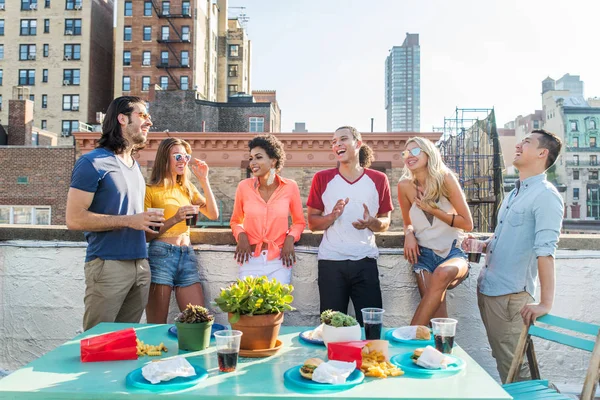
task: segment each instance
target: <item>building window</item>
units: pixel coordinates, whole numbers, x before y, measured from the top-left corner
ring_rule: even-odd
[[[180,89],[183,90],[188,90],[189,88],[189,77],[187,76],[181,76],[180,79]]]
[[[599,178],[599,171],[595,170],[596,171],[590,171],[590,180],[598,180]]]
[[[64,47],[64,59],[67,60],[80,60],[81,56],[81,45],[79,44],[65,44]]]
[[[47,120],[41,120],[41,129],[43,130],[47,130]]]
[[[229,45],[229,56],[232,57],[238,57],[239,55],[239,45]]]
[[[579,166],[579,155],[574,155],[573,158],[573,164],[577,166],[578,164]]]
[[[167,51],[162,51],[161,54],[161,65],[168,65],[169,63],[169,52]]]
[[[2,109],[2,95],[0,95],[0,112]]]
[[[579,180],[579,170],[574,170],[573,173],[573,180]]]
[[[572,147],[577,148],[579,147],[579,142],[578,137],[573,137],[572,140]]]
[[[122,91],[130,91],[131,89],[131,79],[129,76],[125,76],[123,77],[122,86]]]
[[[49,55],[49,44],[44,44],[43,47],[43,57],[48,57]]]
[[[262,117],[250,117],[249,120],[249,132],[264,132],[264,118]]]
[[[30,19],[26,20],[21,20],[21,25],[20,34],[21,36],[25,36],[36,35],[37,29],[37,20],[33,19]]]
[[[152,40],[151,35],[152,31],[152,27],[150,26],[144,26],[143,29],[143,41],[150,41]]]
[[[79,95],[63,95],[63,108],[62,106],[63,111],[79,111]]]
[[[50,20],[48,19],[44,19],[44,33],[50,33]]]
[[[19,85],[35,85],[35,69],[20,69],[19,72]]]
[[[161,39],[164,40],[169,40],[169,27],[167,26],[162,26],[161,29]]]
[[[123,65],[126,66],[130,66],[131,64],[131,51],[124,51],[123,54]]]
[[[170,13],[170,2],[168,1],[163,1],[162,4],[162,14],[165,15],[169,15]]]
[[[80,19],[65,19],[65,35],[81,35],[82,33],[82,20]]]
[[[51,0],[45,0],[45,8],[50,8],[51,4]]]
[[[66,136],[70,136],[73,131],[77,131],[79,122],[76,120],[62,120],[62,135]]]
[[[2,86],[3,82],[3,71],[4,70],[0,69],[0,86]]]
[[[577,122],[578,121],[570,121],[571,132],[572,131],[578,131]]]
[[[4,36],[5,24],[5,20],[3,19],[1,20],[0,21],[0,35]]]
[[[149,51],[144,51],[143,54],[142,65],[145,66],[150,66],[151,62],[151,52]]]
[[[593,148],[597,147],[596,138],[597,137],[590,137],[589,140],[590,147],[595,147]]]
[[[533,123],[533,129],[539,129],[540,127],[540,121],[538,120],[534,120]]]
[[[66,9],[69,10],[77,9],[81,9],[82,5],[82,0],[66,0]]]
[[[142,79],[142,91],[148,91],[150,87],[150,76],[143,76]]]
[[[36,56],[36,45],[34,44],[23,44],[19,46],[20,51],[19,52],[19,60],[35,60]]]
[[[192,15],[191,14],[190,9],[190,2],[188,1],[183,1],[182,4],[182,14],[188,16]]]
[[[48,69],[43,69],[43,73],[42,82],[47,83],[48,81]]]
[[[598,165],[597,156],[598,155],[590,155],[590,165]]]
[[[29,99],[30,101],[34,102],[35,100],[35,96],[34,94],[30,94]]]
[[[43,93],[42,98],[41,108],[45,109],[46,107],[47,109],[47,96],[48,95],[44,94]]]
[[[150,1],[145,1],[144,4],[144,16],[152,16],[152,2]]]
[[[21,0],[21,10],[36,10],[37,8],[38,1],[36,0]]]
[[[130,26],[125,26],[124,29],[124,41],[131,41],[132,39],[132,27]]]
[[[44,225],[50,225],[51,217],[51,207],[47,206],[4,206],[0,206],[0,224]],[[21,183],[28,184],[28,177],[17,177],[17,183]]]
[[[189,41],[190,39],[190,27],[188,26],[182,26],[181,29],[181,37],[183,41]]]
[[[238,75],[238,65],[237,65],[232,64],[228,66],[228,76],[231,77],[237,77]]]
[[[573,198],[574,200],[578,200],[579,198],[579,188],[573,188]]]
[[[80,70],[78,69],[65,69],[63,73],[63,84],[66,85],[79,85],[80,83]]]
[[[230,96],[234,94],[237,94],[238,90],[238,85],[228,85],[228,96]]]
[[[4,45],[2,44],[0,44],[0,60],[3,60],[4,58]]]
[[[596,124],[595,120],[589,120],[589,129],[592,130],[596,130]]]
[[[168,77],[166,76],[161,76],[160,79],[160,86],[163,90],[167,90],[168,88]]]
[[[125,1],[124,4],[124,16],[131,16],[133,15],[132,8],[132,1]]]
[[[184,66],[189,66],[189,52],[187,51],[181,51],[180,56],[181,54],[181,65]]]

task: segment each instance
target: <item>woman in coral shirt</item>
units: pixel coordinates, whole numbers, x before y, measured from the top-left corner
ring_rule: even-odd
[[[284,163],[285,155],[282,143],[273,135],[259,135],[249,141],[250,157],[249,164],[253,177],[241,181],[236,190],[234,208],[230,223],[237,245],[234,257],[240,266],[239,277],[252,276],[264,276],[277,279],[281,283],[289,283],[291,279],[291,268],[296,262],[294,243],[298,241],[306,225],[298,185],[294,180],[284,178],[279,175]],[[292,219],[291,227],[288,222],[290,212]]]

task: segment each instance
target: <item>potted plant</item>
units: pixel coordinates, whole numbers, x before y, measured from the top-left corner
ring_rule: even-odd
[[[214,322],[214,316],[209,313],[209,310],[204,307],[196,305],[188,304],[186,308],[176,317],[175,322],[177,329],[178,344],[179,349],[192,351],[203,350],[209,347],[212,326]]]
[[[360,340],[362,332],[360,326],[355,318],[338,311],[326,310],[321,315],[321,321],[324,325],[323,326],[322,336],[324,343]]]
[[[295,310],[290,304],[293,300],[291,293],[293,289],[293,285],[282,284],[274,279],[269,281],[264,275],[259,277],[247,277],[239,279],[228,287],[221,290],[220,295],[214,301],[220,309],[229,313],[229,321],[233,330],[239,330],[243,332],[240,348],[244,350],[255,350],[270,349],[275,347],[280,327],[283,321],[283,312]]]

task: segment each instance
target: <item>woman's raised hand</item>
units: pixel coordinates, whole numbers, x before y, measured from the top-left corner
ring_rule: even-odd
[[[200,180],[204,180],[208,178],[209,167],[208,167],[207,163],[201,160],[197,159],[193,159],[193,163],[190,163],[190,167],[194,175]]]

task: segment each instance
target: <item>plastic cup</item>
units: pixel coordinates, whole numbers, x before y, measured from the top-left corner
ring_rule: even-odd
[[[456,332],[457,320],[449,318],[435,318],[431,320],[432,329],[434,336],[435,346],[437,350],[443,353],[448,354],[452,354],[452,349],[454,344],[454,340]]]
[[[365,336],[366,340],[377,340],[381,339],[381,335],[383,324],[383,315],[385,310],[381,308],[364,308],[360,310],[362,311],[363,321],[365,332]]]
[[[186,225],[189,226],[195,226],[197,223],[198,216],[199,210],[199,206],[193,205],[194,211],[191,213],[186,214]]]
[[[164,215],[164,209],[162,208],[149,208],[148,207],[147,212],[154,212],[161,215],[159,216],[161,217],[165,216]],[[160,226],[150,226],[149,228],[154,231],[157,232],[161,231],[160,230]],[[154,222],[162,222],[159,220],[155,221],[151,221]]]
[[[232,372],[236,370],[240,347],[242,332],[238,330],[223,330],[215,332],[215,336],[219,369],[222,372]]]
[[[473,238],[470,238],[466,240],[465,246],[465,250],[467,254],[469,262],[478,263],[480,262],[481,257],[485,244],[484,242]]]

